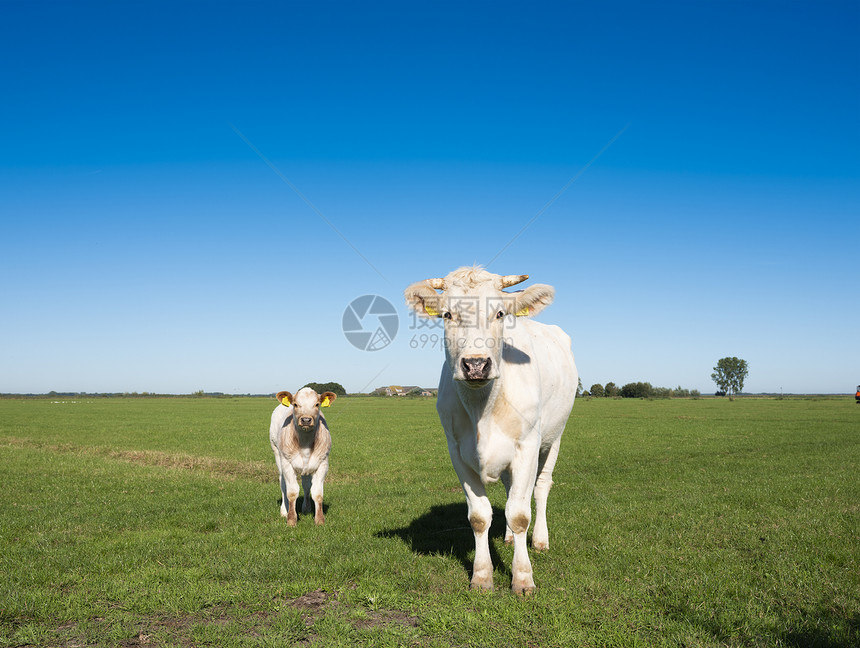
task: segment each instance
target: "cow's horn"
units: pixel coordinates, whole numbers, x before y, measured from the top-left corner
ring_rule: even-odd
[[[528,279],[530,275],[506,275],[501,278],[501,287],[506,288],[520,283]]]
[[[445,290],[446,286],[443,278],[436,278],[432,279],[428,279],[427,282],[433,289],[440,290]]]

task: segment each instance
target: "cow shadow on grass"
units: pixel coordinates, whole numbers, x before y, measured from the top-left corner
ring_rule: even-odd
[[[450,556],[456,558],[471,575],[475,547],[474,534],[469,524],[466,502],[432,506],[429,511],[415,518],[408,526],[380,531],[375,534],[378,538],[398,538],[408,545],[417,555]],[[510,572],[496,551],[494,539],[504,538],[506,527],[504,510],[493,506],[493,518],[489,533],[491,559],[496,570],[510,577]]]

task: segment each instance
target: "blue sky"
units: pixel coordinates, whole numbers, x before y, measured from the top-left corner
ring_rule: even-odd
[[[0,392],[111,391],[268,393],[333,380],[356,392],[388,384],[436,385],[443,355],[432,339],[439,329],[417,328],[401,300],[407,284],[477,262],[500,274],[523,273],[556,287],[556,302],[539,317],[569,332],[583,384],[640,381],[712,391],[711,368],[727,354],[750,362],[747,392],[849,392],[860,380],[858,253],[860,235],[860,89],[858,85],[860,6],[856,2],[468,3],[75,3],[0,1],[1,104]],[[391,345],[371,353],[352,347],[341,329],[343,312],[353,299],[369,293],[390,299],[400,314],[400,330]]]

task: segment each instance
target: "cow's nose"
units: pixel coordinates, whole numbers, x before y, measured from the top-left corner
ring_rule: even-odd
[[[307,427],[311,425],[312,423],[312,418],[310,417],[301,417],[300,419],[300,423],[303,427]]]
[[[489,377],[492,362],[489,357],[478,357],[476,358],[463,358],[461,364],[465,376],[467,380],[485,380]]]

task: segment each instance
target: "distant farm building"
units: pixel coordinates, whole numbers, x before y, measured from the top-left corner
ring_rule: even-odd
[[[389,396],[398,396],[402,397],[407,395],[430,397],[436,396],[437,389],[428,389],[415,386],[408,386],[392,385],[377,388],[372,392],[374,395]]]

